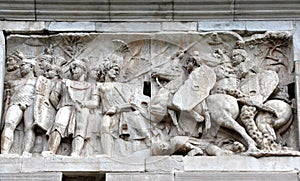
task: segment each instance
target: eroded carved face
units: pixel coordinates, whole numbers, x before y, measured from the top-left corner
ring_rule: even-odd
[[[25,63],[21,63],[20,66],[20,73],[22,77],[26,76],[27,74],[31,72],[33,67],[32,66],[31,64],[27,63],[23,62]]]
[[[80,65],[76,64],[72,64],[70,68],[71,73],[73,80],[79,80],[81,76],[85,73],[85,71]]]
[[[92,68],[89,73],[89,78],[93,80],[98,81],[100,79],[99,74],[99,69],[97,68]]]
[[[45,76],[50,79],[54,78],[54,77],[58,76],[58,72],[56,70],[52,69],[47,69],[45,72]]]
[[[46,74],[46,71],[51,68],[52,65],[51,65],[53,61],[53,57],[49,55],[42,55],[38,57],[37,58],[36,62],[37,60],[37,70],[36,70],[39,75],[44,74]]]
[[[115,67],[110,68],[107,72],[108,77],[114,80],[116,79],[119,74],[119,68],[117,66],[113,66]]]
[[[237,53],[236,53],[232,55],[232,63],[234,66],[239,65],[242,61],[243,63],[244,58],[241,54]]]
[[[246,60],[246,52],[243,50],[233,50],[232,57],[232,65],[235,66],[239,65],[241,63]]]
[[[186,65],[186,69],[189,73],[192,72],[192,71],[196,65],[196,59],[195,61],[194,57],[191,57],[187,60]]]
[[[40,68],[44,70],[45,69],[51,65],[46,59],[42,58],[41,59],[40,57],[39,62],[38,64]]]
[[[17,69],[18,69],[19,65],[18,67],[18,63],[16,59],[12,57],[8,57],[6,60],[7,71],[13,71]]]

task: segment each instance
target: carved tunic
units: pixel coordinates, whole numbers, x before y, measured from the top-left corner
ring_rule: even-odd
[[[124,88],[125,88],[125,84],[116,83],[108,82],[109,83],[105,83],[101,84],[100,88],[100,92],[102,100],[103,111],[104,115],[111,107],[116,106],[121,106],[127,103],[124,93],[125,93]]]
[[[56,96],[61,95],[61,98],[58,107],[60,108],[57,114],[56,119],[52,131],[56,130],[61,133],[64,137],[70,135],[68,134],[73,134],[73,136],[80,135],[85,138],[86,134],[86,129],[88,126],[88,108],[82,108],[79,110],[77,110],[76,101],[82,102],[90,100],[91,95],[94,94],[94,87],[91,83],[79,81],[75,81],[69,80],[64,79],[59,83],[57,85],[54,92]],[[63,118],[67,116],[69,118]]]
[[[35,94],[35,88],[36,78],[25,78],[27,79],[22,79],[18,81],[13,81],[12,84],[14,87],[14,94],[12,95],[10,105],[18,105],[24,108],[29,106],[32,105]]]
[[[60,87],[58,83],[58,86],[56,88],[56,92],[60,92],[62,93],[62,97],[59,104],[59,107],[74,105],[76,100],[81,101],[85,101],[89,100],[92,90],[92,86],[90,83],[86,82],[74,81],[68,80],[64,80],[60,83],[62,84]]]
[[[297,127],[293,121],[294,112],[292,106],[296,106],[294,89],[296,82],[293,55],[292,31],[239,32],[227,31],[215,31],[213,32],[186,33],[114,34],[92,33],[60,33],[53,35],[19,35],[12,32],[5,37],[7,46],[6,53],[10,54],[5,63],[4,76],[3,108],[2,119],[6,127],[2,130],[1,153],[20,153],[26,150],[33,153],[49,150],[58,154],[87,157],[104,153],[111,156],[147,156],[155,144],[161,145],[161,151],[166,150],[165,142],[174,150],[166,154],[199,155],[224,155],[228,151],[237,153],[244,152],[253,156],[276,155],[276,151],[281,155],[300,155],[289,151],[282,142],[296,149],[298,140],[296,135]],[[67,77],[73,77],[77,81],[67,79]]]
[[[103,114],[107,114],[108,110],[114,107],[119,108],[118,112],[120,112],[118,114],[110,115],[104,115],[110,117],[110,131],[113,136],[117,138],[118,138],[121,133],[120,132],[120,126],[127,123],[128,112],[129,100],[132,92],[126,84],[112,82],[108,82],[106,83],[100,84],[100,95],[102,103],[103,110]]]

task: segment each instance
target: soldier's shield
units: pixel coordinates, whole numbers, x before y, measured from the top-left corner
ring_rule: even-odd
[[[268,99],[268,98],[273,92],[277,86],[279,82],[279,78],[277,73],[274,71],[270,70],[266,70],[257,74],[246,79],[246,80],[242,82],[240,86],[240,90],[247,95],[249,95],[251,99],[259,103],[262,103]]]
[[[216,75],[214,71],[209,67],[205,65],[200,65],[202,66],[197,68],[191,72],[188,78],[175,94],[173,98],[173,104],[179,109],[183,111],[190,111],[198,104],[202,101],[208,96],[211,89],[212,89],[216,82]]]
[[[49,96],[51,91],[52,85],[52,81],[42,76],[39,76],[37,80],[36,87],[36,96],[34,102],[34,125],[36,125],[43,129],[43,130],[48,131],[51,127],[54,121],[55,115],[56,115],[56,111],[49,101]]]

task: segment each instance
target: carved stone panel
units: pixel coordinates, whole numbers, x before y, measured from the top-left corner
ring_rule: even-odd
[[[60,155],[76,157],[86,157],[104,154],[112,157],[131,156],[146,157],[160,155],[186,155],[190,156],[239,154],[255,156],[286,155],[298,155],[297,122],[295,114],[294,65],[292,54],[292,33],[287,31],[281,32],[247,33],[243,32],[221,31],[220,32],[188,33],[105,34],[97,33],[65,33],[50,35],[28,35],[12,34],[7,37],[7,51],[5,79],[5,96],[3,104],[1,154],[5,155],[42,156]]]

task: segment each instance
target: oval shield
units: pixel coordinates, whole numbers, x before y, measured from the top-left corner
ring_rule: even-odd
[[[269,70],[265,70],[253,76],[249,77],[244,81],[242,82],[240,86],[240,90],[247,95],[249,95],[251,99],[259,103],[262,103],[268,99],[268,98],[273,92],[277,86],[279,82],[279,78],[277,73],[275,71]]]

